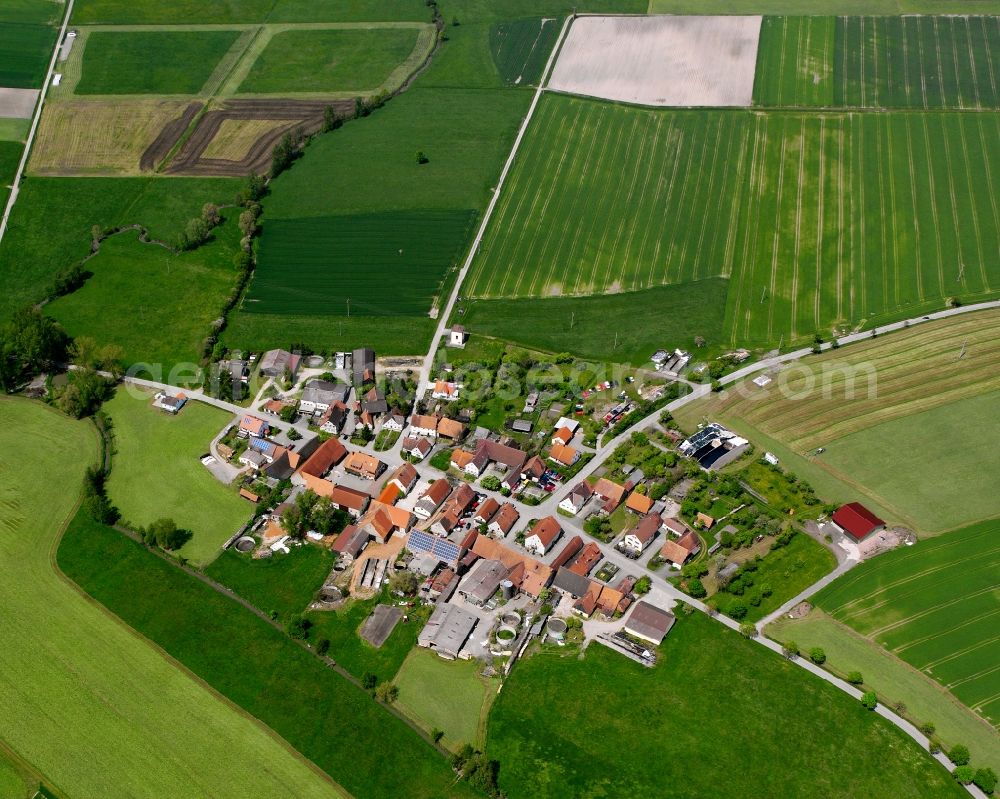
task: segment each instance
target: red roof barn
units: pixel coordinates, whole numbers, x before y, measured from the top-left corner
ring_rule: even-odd
[[[873,533],[885,527],[885,522],[859,503],[853,502],[842,506],[835,511],[832,517],[832,521],[854,540],[861,541]]]

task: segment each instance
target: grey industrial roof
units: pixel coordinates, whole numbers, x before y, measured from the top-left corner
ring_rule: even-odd
[[[635,605],[625,625],[625,631],[659,644],[674,624],[675,617],[667,611],[652,605],[644,601],[639,601]]]
[[[439,604],[419,635],[418,642],[421,646],[434,648],[453,657],[457,655],[477,624],[477,617],[457,605]]]

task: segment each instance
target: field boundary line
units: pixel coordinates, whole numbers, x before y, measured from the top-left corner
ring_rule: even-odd
[[[908,165],[910,179],[909,183],[912,208],[912,218],[914,234],[914,259],[916,267],[915,272],[917,283],[918,301],[923,302],[925,298],[923,284],[921,233],[920,221],[917,212],[917,188],[913,152],[912,133],[909,123],[909,119],[905,117],[902,121],[906,134]]]
[[[447,302],[439,317],[438,324],[433,336],[431,344],[420,372],[417,393],[418,399],[425,392],[435,354],[446,329],[456,301],[468,272],[477,252],[502,191],[503,186],[514,162],[519,148],[545,88],[551,70],[564,38],[573,18],[567,17],[544,68],[533,98],[521,126],[516,135],[510,152],[498,178],[496,186],[473,241],[469,249]]]
[[[800,118],[799,141],[799,161],[797,175],[797,189],[795,209],[795,224],[792,263],[791,308],[790,320],[791,326],[790,334],[793,340],[797,338],[798,299],[800,260],[802,243],[803,197],[805,179],[805,155],[807,147],[807,133],[806,116]],[[820,118],[820,144],[819,171],[822,176],[823,155],[822,150],[822,133],[825,122],[825,117]],[[820,206],[822,206],[821,188],[818,193]],[[773,302],[771,308],[773,312]]]
[[[0,218],[0,244],[8,227],[9,218],[15,203],[19,195],[20,187],[40,120],[44,104],[51,82],[57,59],[66,35],[68,25],[73,9],[75,0],[67,0],[66,8],[63,17],[62,23],[49,61],[49,65],[35,105],[35,109],[28,135],[25,141],[17,170],[11,184],[10,193],[3,214]]]
[[[930,132],[927,115],[921,115],[921,123],[923,130],[924,146],[927,168],[928,192],[933,222],[932,230],[934,237],[937,256],[937,268],[940,294],[941,298],[947,296],[945,290],[944,255],[941,242],[939,214],[936,193],[936,183],[933,171],[933,159],[930,142]]]

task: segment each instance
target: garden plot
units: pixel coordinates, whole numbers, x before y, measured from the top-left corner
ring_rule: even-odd
[[[688,107],[738,107],[751,105],[761,16],[693,17],[667,16],[663,17],[581,17],[574,21],[555,66],[549,87],[557,91],[653,106]]]

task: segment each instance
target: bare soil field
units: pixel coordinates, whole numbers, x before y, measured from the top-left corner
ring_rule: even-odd
[[[12,118],[27,119],[31,118],[39,92],[35,89],[9,88],[0,88],[0,118]]]
[[[751,105],[761,16],[689,17],[678,16],[646,17],[586,16],[575,19],[560,53],[548,86],[557,91],[643,105],[677,107],[744,107]]]
[[[160,133],[168,126],[176,126],[189,104],[184,101],[142,100],[124,104],[112,101],[66,101],[46,105],[31,154],[29,173],[41,175],[135,175],[148,166],[142,157],[160,137]]]
[[[203,102],[192,102],[186,107],[181,115],[163,127],[153,142],[143,153],[140,159],[140,171],[151,171],[167,156],[174,145],[180,138],[203,107]]]
[[[299,128],[307,135],[318,131],[322,125],[324,108],[331,105],[345,116],[353,112],[354,101],[227,100],[219,108],[208,111],[201,117],[195,129],[166,168],[169,174],[217,176],[243,176],[252,171],[263,172],[269,166],[273,147],[286,132]],[[206,152],[219,133],[225,121],[264,121],[268,120],[285,122],[256,138],[240,160],[207,156]]]

